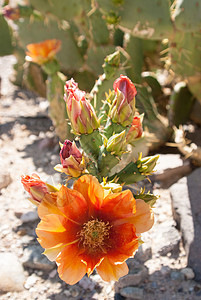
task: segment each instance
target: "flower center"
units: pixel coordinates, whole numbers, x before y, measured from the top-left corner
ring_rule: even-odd
[[[82,241],[83,246],[93,250],[100,248],[103,250],[103,247],[106,241],[109,236],[109,231],[112,226],[108,224],[110,223],[108,222],[106,223],[97,219],[93,220],[91,220],[86,223],[85,222],[82,229],[79,233],[80,240]]]

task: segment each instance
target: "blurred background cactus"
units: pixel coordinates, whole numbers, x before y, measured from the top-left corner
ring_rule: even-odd
[[[9,54],[13,51],[17,58],[15,82],[37,92],[45,97],[45,83],[47,76],[43,69],[31,62],[25,62],[26,46],[31,43],[37,43],[49,39],[57,39],[61,41],[61,49],[57,55],[58,62],[60,66],[60,72],[69,79],[73,77],[79,84],[80,89],[87,91],[95,103],[93,104],[98,114],[105,98],[105,91],[112,89],[112,83],[120,74],[127,75],[135,84],[138,92],[136,106],[140,114],[144,112],[144,126],[151,135],[149,139],[149,145],[153,148],[166,142],[172,134],[172,125],[179,126],[183,121],[188,119],[191,110],[196,100],[201,102],[201,56],[200,41],[201,35],[200,31],[201,25],[201,3],[197,0],[177,0],[173,1],[167,0],[92,0],[77,0],[59,1],[32,0],[28,1],[20,1],[17,7],[6,6],[2,7],[2,15],[0,21],[3,25],[1,34],[6,36],[5,43],[1,49],[1,55]],[[185,89],[180,89],[175,96],[171,96],[171,108],[169,112],[169,97],[175,85],[180,81],[185,82]],[[71,132],[61,133],[62,123],[58,124],[54,122],[58,135],[62,141],[66,138],[72,138]],[[55,79],[48,83],[48,91],[54,91]],[[58,107],[58,99],[51,99],[52,106]],[[179,99],[181,104],[185,97],[185,103],[180,114]],[[56,92],[63,96],[62,88]],[[178,96],[181,90],[182,96]],[[8,31],[13,35],[8,35]]]

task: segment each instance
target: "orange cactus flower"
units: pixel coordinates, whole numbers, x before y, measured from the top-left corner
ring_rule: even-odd
[[[58,51],[60,50],[61,44],[61,40],[51,39],[50,40],[46,40],[42,42],[29,44],[27,46],[28,52],[26,52],[26,60],[29,61],[34,62],[40,65],[41,65],[53,59]]]
[[[89,277],[95,268],[104,281],[117,280],[128,273],[128,268],[125,262],[126,259],[133,256],[138,247],[138,240],[141,233],[150,229],[154,223],[151,207],[141,199],[135,200],[130,190],[109,194],[104,197],[104,190],[95,177],[91,175],[82,175],[74,184],[73,190],[63,185],[58,192],[50,194],[46,194],[38,208],[38,213],[41,220],[36,230],[38,236],[38,240],[42,247],[45,248],[44,254],[51,260],[56,261],[58,268],[58,273],[62,280],[71,285],[76,283],[87,273]]]

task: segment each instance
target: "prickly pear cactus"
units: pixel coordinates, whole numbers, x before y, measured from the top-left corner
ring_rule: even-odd
[[[169,4],[169,0],[152,0],[150,1],[142,0],[141,1],[135,0],[115,1],[109,0],[96,0],[102,10],[104,15],[107,20],[111,14],[115,15],[118,24],[121,29],[132,34],[137,37],[158,40],[160,40],[166,37],[173,32],[173,26],[170,15]]]
[[[6,21],[2,15],[0,14],[0,48],[0,56],[9,55],[13,53],[12,39],[11,30],[10,30],[8,25]]]

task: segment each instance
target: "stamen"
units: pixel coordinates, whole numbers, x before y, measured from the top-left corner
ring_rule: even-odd
[[[96,219],[92,220],[91,220],[86,223],[85,222],[82,229],[78,234],[79,238],[80,236],[80,241],[84,247],[90,249],[94,251],[100,249],[102,252],[104,249],[104,245],[106,245],[106,242],[109,237],[109,231],[112,226],[108,222],[106,223],[100,220]]]

